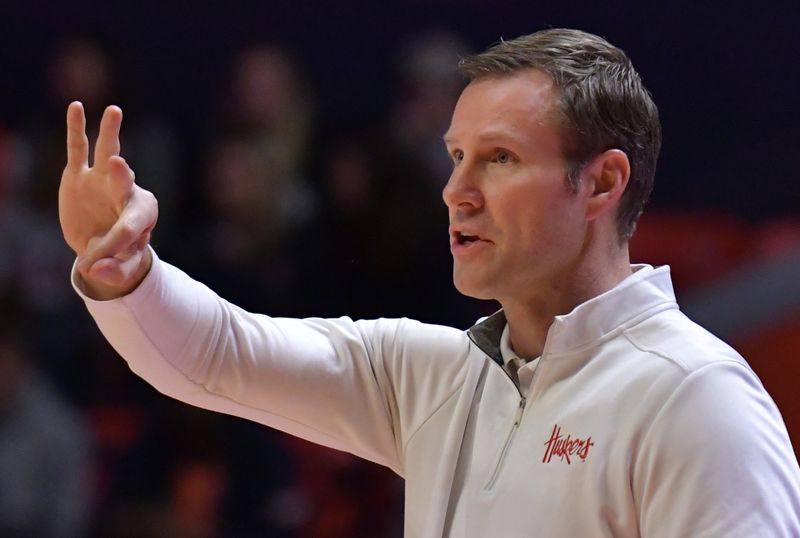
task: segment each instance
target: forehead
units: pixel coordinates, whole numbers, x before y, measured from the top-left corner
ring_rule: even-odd
[[[526,138],[557,134],[558,119],[558,91],[549,75],[541,71],[530,69],[512,75],[481,78],[470,83],[463,91],[454,110],[450,128],[445,135],[445,141],[456,141],[475,136],[486,137],[509,136],[519,138]]]

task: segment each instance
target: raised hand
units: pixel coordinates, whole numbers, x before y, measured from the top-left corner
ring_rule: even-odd
[[[158,215],[157,203],[153,195],[135,184],[133,171],[119,154],[120,148],[119,135],[123,112],[117,106],[108,106],[102,117],[92,167],[88,163],[89,145],[86,133],[86,120],[81,102],[72,102],[67,110],[67,139],[68,161],[62,176],[59,192],[59,216],[65,240],[78,256],[78,269],[88,293],[96,299],[108,299],[124,295],[136,287],[148,272],[151,260],[147,246]]]

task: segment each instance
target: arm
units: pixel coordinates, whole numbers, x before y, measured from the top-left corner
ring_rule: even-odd
[[[639,506],[641,535],[648,537],[697,536],[753,537],[758,536],[797,536],[800,532],[800,472],[780,414],[753,372],[739,362],[727,361],[710,364],[691,373],[677,389],[661,410],[645,436],[634,467],[633,490]]]
[[[227,302],[179,270],[154,256],[153,267],[140,286],[127,296],[111,301],[96,301],[84,296],[88,309],[111,344],[127,360],[131,369],[161,392],[196,406],[243,417],[333,448],[344,450],[387,466],[402,475],[404,446],[411,435],[459,387],[465,370],[453,354],[469,344],[461,331],[404,320],[352,321],[348,319],[286,319],[248,313]]]

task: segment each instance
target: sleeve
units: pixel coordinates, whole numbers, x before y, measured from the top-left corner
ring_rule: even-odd
[[[348,318],[330,319],[287,319],[249,313],[229,303],[176,268],[158,259],[155,254],[152,269],[140,286],[129,295],[112,301],[95,301],[85,296],[73,270],[73,283],[105,337],[134,372],[164,394],[196,406],[246,418],[329,447],[343,450],[387,466],[402,476],[405,441],[457,388],[461,374],[453,355],[466,346],[462,331],[406,320],[353,321]]]
[[[775,405],[753,372],[742,363],[730,360],[707,365],[689,374],[673,393],[654,420],[644,438],[636,461],[632,486],[638,503],[640,530],[642,537],[781,537],[800,536],[800,471],[781,417]]]

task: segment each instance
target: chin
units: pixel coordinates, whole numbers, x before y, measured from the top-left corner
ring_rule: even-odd
[[[493,300],[495,297],[490,288],[485,282],[480,282],[481,279],[461,275],[454,271],[453,280],[454,285],[458,292],[468,297],[483,300]]]

